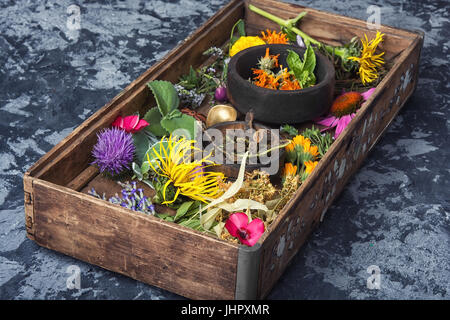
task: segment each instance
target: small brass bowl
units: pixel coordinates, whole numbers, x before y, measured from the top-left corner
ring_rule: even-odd
[[[231,106],[227,105],[216,105],[209,110],[206,121],[206,127],[210,127],[216,124],[226,122],[235,121],[237,118],[237,113],[236,109]]]

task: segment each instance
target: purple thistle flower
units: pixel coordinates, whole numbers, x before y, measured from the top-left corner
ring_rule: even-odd
[[[94,147],[92,153],[95,159],[95,160],[92,164],[98,165],[100,172],[107,172],[113,175],[118,174],[124,170],[130,168],[130,164],[133,160],[135,149],[133,142],[132,135],[119,128],[109,128],[102,131],[97,135],[98,139],[97,143]]]

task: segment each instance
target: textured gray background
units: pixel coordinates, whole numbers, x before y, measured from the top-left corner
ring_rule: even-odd
[[[0,299],[174,299],[178,296],[40,247],[26,238],[24,226],[22,175],[26,169],[87,118],[199,26],[227,1],[223,0],[109,1],[56,1],[0,0],[0,282]],[[417,90],[383,138],[373,150],[361,169],[328,212],[324,222],[311,237],[270,294],[271,299],[450,299],[450,254],[449,113],[449,38],[448,1],[343,1],[308,0],[295,2],[316,8],[364,19],[368,17],[366,9],[369,4],[381,5],[382,23],[409,29],[420,29],[426,33]],[[71,31],[66,28],[67,6],[77,3],[81,8],[81,31]],[[77,264],[81,269],[81,290],[67,290],[66,285],[66,268]],[[367,269],[372,264],[381,268],[381,290],[366,289]]]

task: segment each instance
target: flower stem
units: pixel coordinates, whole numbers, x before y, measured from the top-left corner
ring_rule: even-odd
[[[316,40],[289,23],[289,20],[285,20],[274,15],[261,9],[249,4],[248,8],[252,11],[266,18],[295,33],[302,37],[305,43],[311,43],[317,45],[319,47],[323,45],[318,41]]]

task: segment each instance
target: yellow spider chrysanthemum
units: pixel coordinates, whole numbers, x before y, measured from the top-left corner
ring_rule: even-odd
[[[384,61],[382,57],[384,54],[384,52],[376,55],[375,52],[379,43],[383,41],[383,34],[377,31],[376,37],[369,42],[366,34],[365,39],[361,39],[362,46],[361,55],[360,57],[349,57],[348,59],[359,62],[359,73],[361,80],[364,85],[368,84],[376,80],[379,76],[377,68],[383,65]]]
[[[319,161],[306,161],[305,163],[304,161],[305,169],[305,173],[309,175],[314,169],[317,166],[318,162]]]
[[[215,165],[211,160],[208,160],[209,156],[205,157],[200,160],[192,160],[194,152],[199,151],[194,145],[195,141],[170,136],[169,138],[163,137],[159,146],[159,151],[155,147],[150,151],[158,161],[151,162],[148,152],[147,157],[151,169],[158,175],[168,179],[163,189],[163,204],[169,204],[174,202],[180,194],[188,197],[194,200],[199,200],[206,203],[212,199],[216,198],[222,194],[217,184],[225,179],[224,174],[220,172],[204,172],[204,168]],[[171,183],[175,187],[176,193],[173,199],[169,200],[166,199],[166,190]]]
[[[266,43],[260,38],[256,36],[242,36],[235,42],[231,48],[229,53],[231,57],[243,50],[251,47],[261,45],[265,45]]]

